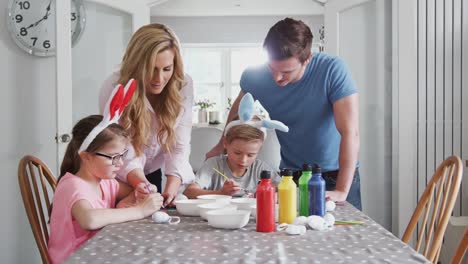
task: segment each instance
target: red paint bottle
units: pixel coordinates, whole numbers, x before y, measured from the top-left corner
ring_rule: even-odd
[[[271,183],[271,171],[262,171],[260,177],[261,181],[257,188],[256,192],[257,202],[257,224],[256,228],[257,232],[275,232],[275,187]]]

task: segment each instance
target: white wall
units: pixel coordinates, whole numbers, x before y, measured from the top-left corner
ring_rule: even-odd
[[[262,43],[269,29],[278,21],[285,18],[285,16],[239,16],[217,17],[159,17],[151,16],[151,22],[163,23],[172,28],[177,34],[182,44],[187,43]],[[302,20],[311,27],[312,32],[314,36],[314,42],[319,40],[318,30],[323,24],[323,16],[292,16],[293,18]]]
[[[102,83],[111,73],[117,69],[121,61],[128,42],[132,34],[132,18],[130,14],[98,4],[86,2],[86,11],[87,25],[84,33],[79,42],[74,46],[72,51],[73,107],[73,123],[88,115],[99,113],[98,100],[99,93]]]
[[[390,5],[386,9],[376,1],[368,1],[340,12],[338,39],[339,54],[345,61],[349,67],[359,90],[360,102],[360,129],[361,143],[359,156],[360,166],[362,203],[364,212],[387,229],[391,229],[391,136],[391,79],[391,73],[388,71],[391,59],[391,46],[385,46],[391,39],[390,21],[382,21],[386,18],[390,18]]]
[[[24,208],[19,190],[17,178],[17,167],[20,158],[26,154],[33,154],[39,156],[52,168],[56,168],[55,157],[55,142],[54,138],[55,132],[55,62],[54,58],[39,58],[30,56],[18,48],[10,37],[5,23],[6,19],[8,0],[0,0],[0,6],[2,22],[0,28],[0,78],[2,82],[2,94],[0,98],[1,123],[2,127],[0,141],[0,168],[2,168],[2,183],[0,187],[0,211],[2,215],[0,222],[1,237],[0,256],[2,263],[40,263],[40,258]]]

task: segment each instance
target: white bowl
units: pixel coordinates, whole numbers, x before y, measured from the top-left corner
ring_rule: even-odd
[[[232,204],[237,205],[238,209],[241,210],[251,210],[251,205],[253,205],[257,202],[255,198],[237,198],[230,200],[231,205]]]
[[[175,201],[177,211],[181,214],[187,216],[199,216],[199,210],[198,205],[203,204],[214,202],[210,200],[188,199],[190,200],[181,200]]]
[[[197,199],[208,200],[216,201],[219,202],[223,202],[226,204],[228,204],[230,202],[228,201],[232,199],[232,196],[226,195],[210,194],[206,194],[208,195],[201,195],[197,196]]]
[[[216,228],[233,229],[242,228],[248,223],[250,215],[250,211],[242,210],[237,210],[233,211],[229,209],[222,209],[209,211],[206,214],[209,225]]]
[[[203,219],[207,220],[207,218],[206,213],[209,211],[222,209],[234,211],[238,208],[237,207],[236,205],[227,204],[223,202],[211,202],[213,203],[202,204],[198,205],[199,209],[200,217]]]

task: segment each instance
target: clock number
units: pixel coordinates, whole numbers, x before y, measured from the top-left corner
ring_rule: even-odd
[[[26,28],[24,27],[23,26],[20,30],[20,35],[22,36],[26,36],[28,33]]]
[[[35,46],[36,43],[38,38],[36,37],[32,37],[30,38],[34,41],[33,42],[32,46]]]
[[[51,47],[50,40],[45,40],[43,43],[43,47],[47,49]]]
[[[19,2],[20,8],[23,9],[29,9],[30,7],[30,3],[29,1],[25,1],[23,2]]]
[[[71,14],[71,21],[75,21],[77,18],[76,14],[77,13],[73,12]]]
[[[24,20],[23,19],[22,15],[18,14],[15,16],[16,23],[20,23]]]

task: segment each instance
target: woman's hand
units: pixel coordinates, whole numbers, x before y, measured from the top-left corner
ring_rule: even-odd
[[[158,193],[152,193],[148,195],[145,198],[137,204],[137,208],[138,207],[142,210],[143,216],[144,217],[151,215],[162,207],[163,201],[163,197]]]
[[[167,175],[167,179],[163,194],[162,192],[162,196],[164,197],[164,206],[169,206],[171,207],[176,206],[173,203],[178,191],[181,184],[181,180],[180,178],[175,176]]]
[[[234,181],[231,179],[225,181],[223,187],[221,191],[223,194],[232,196],[233,194],[237,192],[241,189],[239,185]]]
[[[157,187],[154,185],[150,183],[146,182],[139,182],[135,188],[135,198],[137,202],[139,202],[143,200],[147,197],[152,193],[157,193]]]

